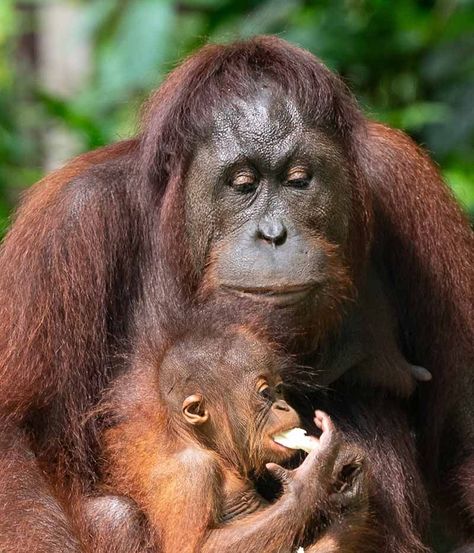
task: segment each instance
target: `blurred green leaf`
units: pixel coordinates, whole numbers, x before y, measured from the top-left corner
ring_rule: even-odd
[[[470,210],[474,210],[474,163],[470,168],[466,167],[453,167],[445,170],[444,175],[448,183],[456,196],[466,209]]]
[[[123,92],[152,85],[157,79],[157,70],[164,66],[169,57],[174,27],[174,11],[172,1],[154,0],[137,0],[125,3],[111,35],[102,41],[98,52],[96,84],[102,92],[112,93],[116,98]],[[107,25],[108,19],[102,24]]]
[[[94,148],[103,145],[106,139],[103,132],[100,124],[95,117],[82,113],[70,102],[52,95],[44,91],[37,91],[37,100],[44,108],[47,114],[60,121],[71,130],[82,132],[87,139],[87,144],[88,148]]]
[[[397,128],[402,128],[409,132],[423,128],[426,124],[442,122],[446,120],[450,112],[449,107],[439,103],[431,102],[417,102],[397,110],[382,112],[375,117],[379,120]]]

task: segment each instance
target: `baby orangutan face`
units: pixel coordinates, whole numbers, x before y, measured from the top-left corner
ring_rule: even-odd
[[[272,378],[272,373],[260,375],[256,383],[257,396],[253,407],[256,417],[253,431],[257,440],[252,451],[263,464],[270,462],[281,463],[293,456],[295,451],[275,442],[274,437],[300,425],[300,420],[298,414],[284,399],[283,384],[280,380]]]
[[[268,462],[282,463],[290,459],[295,451],[275,442],[273,437],[300,425],[299,414],[284,400],[284,388],[281,375],[287,363],[271,344],[245,327],[231,326],[217,335],[197,337],[195,333],[178,341],[165,355],[160,371],[159,383],[162,397],[169,407],[171,415],[181,430],[190,434],[200,445],[211,449],[244,472],[260,472]]]

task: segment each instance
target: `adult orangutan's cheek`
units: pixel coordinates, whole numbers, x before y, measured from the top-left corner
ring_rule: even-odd
[[[213,239],[216,229],[214,214],[212,192],[212,183],[193,172],[187,180],[187,193],[185,196],[185,221],[184,221],[188,243],[192,245],[189,249],[189,253],[193,267],[197,274],[203,274],[212,245]]]

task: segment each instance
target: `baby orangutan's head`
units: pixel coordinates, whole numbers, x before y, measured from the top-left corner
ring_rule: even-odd
[[[216,333],[191,331],[185,334],[167,350],[161,362],[158,379],[161,399],[168,407],[172,425],[180,432],[186,433],[203,446],[209,448],[245,472],[260,472],[269,461],[281,463],[293,456],[294,451],[275,442],[273,437],[299,425],[300,421],[297,413],[284,399],[284,388],[281,376],[287,362],[271,343],[245,326],[232,325]]]

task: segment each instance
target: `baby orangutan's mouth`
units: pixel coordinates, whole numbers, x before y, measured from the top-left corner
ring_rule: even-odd
[[[288,449],[302,450],[308,453],[317,447],[318,441],[316,438],[306,435],[306,430],[296,427],[279,433],[272,436],[274,442]]]

